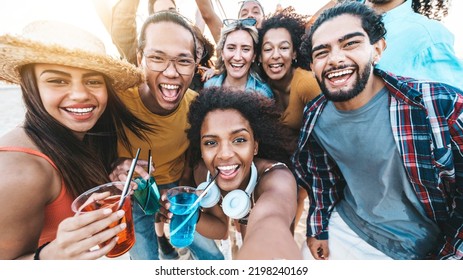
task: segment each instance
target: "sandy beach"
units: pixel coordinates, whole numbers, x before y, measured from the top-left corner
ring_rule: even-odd
[[[0,136],[4,134],[16,126],[21,123],[24,117],[24,108],[21,95],[20,90],[17,86],[9,85],[4,85],[0,83]]]

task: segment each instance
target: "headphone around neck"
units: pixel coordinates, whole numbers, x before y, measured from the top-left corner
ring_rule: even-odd
[[[250,179],[245,191],[238,189],[232,191],[227,194],[223,199],[222,204],[222,208],[225,214],[229,217],[235,219],[240,219],[246,216],[250,211],[251,207],[251,203],[250,199],[251,195],[254,190],[257,183],[257,169],[253,161],[251,167],[251,174]],[[220,198],[220,192],[219,188],[215,182],[213,182],[212,185],[207,193],[200,202],[200,206],[204,208],[209,208],[215,206],[219,202]],[[208,170],[207,177],[207,181],[200,184],[197,188],[199,190],[205,189],[205,188],[210,180],[210,173]]]

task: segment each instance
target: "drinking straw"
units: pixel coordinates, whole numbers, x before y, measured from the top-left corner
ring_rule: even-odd
[[[212,179],[208,184],[201,194],[196,200],[184,213],[185,214],[195,207],[206,194],[212,186],[212,184],[215,180],[218,175],[219,175],[219,171],[217,169],[217,172]],[[188,221],[195,213],[197,211],[192,211],[186,219],[179,225],[173,230],[170,233],[171,237],[172,236],[178,232]]]
[[[152,160],[151,149],[149,149],[148,154],[148,172],[151,177],[152,169]],[[160,198],[161,196],[158,187],[156,183],[154,183],[154,185],[153,189],[155,192],[157,198]],[[149,180],[148,178],[146,185],[146,187],[149,187],[150,178]]]
[[[194,203],[184,212],[187,213],[196,206],[207,193],[212,186],[215,181],[216,177],[218,176],[220,172],[217,169],[217,172],[212,179],[204,189],[203,191],[198,197]]]
[[[120,210],[122,206],[129,191],[129,188],[132,176],[137,163],[140,152],[141,149],[139,147],[136,154],[136,156],[132,161],[131,167],[130,168],[128,172],[127,179],[126,181],[122,192],[120,202],[119,200],[118,210]]]

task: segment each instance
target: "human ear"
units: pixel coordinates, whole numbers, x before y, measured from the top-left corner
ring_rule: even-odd
[[[382,54],[386,48],[387,46],[386,42],[384,38],[382,38],[376,42],[373,46],[374,46],[373,65],[375,65],[380,61]]]
[[[140,67],[142,59],[143,58],[142,53],[143,52],[139,51],[137,53],[137,63]]]

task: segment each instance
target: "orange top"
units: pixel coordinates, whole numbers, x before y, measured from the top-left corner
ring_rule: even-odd
[[[40,237],[38,246],[51,241],[55,239],[59,223],[66,218],[70,217],[74,215],[73,211],[71,209],[71,205],[73,201],[73,197],[68,193],[65,185],[62,179],[61,189],[60,193],[56,199],[46,206],[45,211],[43,227]],[[53,161],[49,157],[42,153],[38,151],[27,148],[21,147],[0,147],[0,151],[6,151],[21,152],[37,156],[42,158],[48,161],[55,169],[59,171]]]

